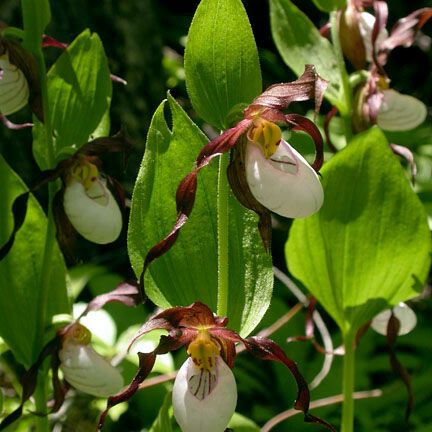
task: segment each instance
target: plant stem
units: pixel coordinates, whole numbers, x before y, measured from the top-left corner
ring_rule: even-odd
[[[353,395],[354,389],[355,367],[354,336],[352,331],[347,331],[344,335],[345,354],[343,360],[343,396],[342,419],[342,423],[341,432],[353,432],[354,422],[354,406]],[[341,78],[342,90],[344,101],[344,110],[339,110],[343,119],[345,130],[345,135],[347,143],[352,136],[351,120],[352,106],[352,91],[345,65],[345,63],[340,41],[339,26],[339,17],[337,11],[332,11],[330,17],[332,41]]]
[[[229,221],[229,213],[228,204],[229,188],[227,176],[226,172],[229,164],[229,154],[225,154],[220,156],[219,165],[217,193],[217,210],[218,218],[217,222],[218,238],[218,285],[217,314],[220,316],[226,316],[228,307],[229,273],[229,245],[228,241]]]
[[[47,407],[46,403],[47,399],[46,390],[46,379],[45,381],[46,374],[46,370],[42,370],[39,374],[37,386],[34,394],[36,409],[37,414],[46,414]],[[49,431],[49,423],[47,415],[36,415],[35,418],[36,432],[45,432]]]
[[[32,0],[22,0],[22,10],[24,26],[24,39],[23,44],[35,57],[37,64],[42,101],[46,142],[46,156],[45,165],[41,169],[53,168],[55,164],[54,148],[51,119],[49,105],[46,67],[41,44],[43,27],[40,20],[44,20],[43,12],[47,13],[45,17],[49,21],[49,2],[36,2]],[[33,344],[33,359],[37,358],[43,345],[47,314],[47,307],[51,276],[52,258],[55,242],[56,229],[52,210],[54,197],[57,190],[57,183],[49,183],[49,194],[46,236],[40,271],[39,290],[35,307],[38,312],[35,324],[35,336]],[[35,395],[36,411],[46,413],[47,402],[46,387],[47,369],[42,367],[38,375],[37,384]],[[47,415],[35,419],[37,432],[49,432],[49,425]]]
[[[334,50],[338,66],[340,72],[342,88],[345,105],[345,110],[340,110],[341,117],[343,117],[347,142],[352,136],[351,120],[352,102],[352,92],[351,87],[346,69],[343,53],[340,42],[339,26],[338,11],[334,11],[330,13],[331,32],[331,36]]]
[[[342,418],[342,425],[341,432],[353,432],[354,422],[354,402],[353,398],[355,375],[355,362],[354,339],[352,332],[345,333],[344,340],[345,354],[343,358],[343,395]]]
[[[46,67],[41,44],[42,38],[40,22],[45,7],[49,7],[49,3],[45,3],[44,0],[39,1],[29,0],[22,0],[22,11],[24,27],[24,37],[23,46],[34,55],[37,65],[43,111],[43,123],[45,130],[46,144],[46,158],[41,170],[54,168],[55,162],[51,116],[49,105]],[[50,282],[52,259],[52,255],[55,243],[55,227],[52,209],[54,196],[57,190],[57,183],[49,183],[49,194],[47,218],[47,227],[39,281],[39,292],[36,307],[38,312],[35,327],[35,337],[33,345],[33,358],[36,359],[43,344],[43,340],[46,323],[46,313]]]
[[[57,191],[57,182],[50,182],[48,186],[48,198],[47,227],[39,283],[39,291],[37,301],[37,307],[38,313],[36,317],[37,321],[35,324],[36,331],[33,348],[33,359],[38,356],[44,341],[44,335],[46,326],[47,312],[47,307],[51,277],[52,257],[55,243],[56,229],[53,214],[53,200]],[[41,50],[35,54],[38,63],[42,97],[47,151],[47,158],[46,162],[51,169],[55,164],[50,113],[48,105],[48,94],[45,62]],[[37,411],[45,412],[47,403],[46,386],[47,371],[43,368],[38,375],[38,382],[35,397],[36,407]],[[36,428],[37,432],[48,432],[49,428],[48,417],[36,418]]]

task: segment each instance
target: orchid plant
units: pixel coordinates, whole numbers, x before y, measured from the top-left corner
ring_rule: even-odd
[[[68,44],[44,34],[51,19],[50,0],[22,0],[23,29],[0,24],[0,117],[4,125],[15,133],[32,128],[32,153],[40,171],[28,187],[0,156],[0,195],[6,205],[0,211],[0,289],[0,316],[1,344],[21,366],[21,399],[0,420],[0,431],[22,423],[28,429],[26,407],[38,415],[30,418],[38,432],[50,431],[50,420],[68,409],[69,395],[84,393],[103,401],[92,427],[102,430],[117,420],[121,402],[134,403],[136,393],[153,381],[148,375],[158,372],[162,357],[172,362],[172,354],[185,347],[187,358],[165,375],[174,380],[151,431],[172,432],[174,420],[183,432],[223,432],[231,429],[242,395],[233,372],[237,355],[244,349],[259,360],[271,360],[286,367],[296,382],[297,392],[283,391],[306,422],[331,431],[339,430],[337,422],[312,415],[311,390],[305,377],[307,366],[288,357],[285,347],[268,337],[283,325],[280,321],[252,336],[271,308],[274,281],[272,259],[278,253],[272,241],[272,229],[290,218],[284,258],[290,274],[287,285],[301,303],[290,310],[283,304],[288,321],[305,305],[305,335],[290,337],[288,341],[310,341],[325,364],[311,386],[317,386],[331,370],[334,355],[343,355],[340,431],[353,432],[357,348],[369,326],[387,339],[391,367],[407,388],[406,422],[413,409],[413,390],[408,372],[397,356],[396,339],[411,332],[418,321],[408,302],[422,293],[430,266],[431,244],[426,212],[396,154],[409,163],[414,181],[417,172],[413,152],[397,140],[401,131],[411,131],[423,126],[429,114],[425,103],[392,87],[386,67],[393,48],[411,47],[432,13],[428,7],[413,12],[387,29],[389,6],[384,0],[312,0],[318,10],[329,15],[329,23],[319,30],[291,0],[269,0],[271,32],[280,55],[296,77],[263,88],[258,48],[242,0],[200,0],[189,29],[184,56],[184,75],[190,105],[175,99],[169,92],[154,113],[148,132],[143,160],[132,190],[124,189],[103,161],[110,152],[137,153],[125,132],[110,134],[110,107],[114,83],[128,83],[111,73],[101,39],[87,29]],[[121,243],[124,252],[126,224],[128,256],[135,276],[111,290],[105,287],[75,316],[71,307],[92,276],[76,277],[68,266],[79,253],[72,242],[100,252]],[[113,303],[121,309],[120,320],[135,317],[121,342],[100,343],[111,326],[105,322],[100,334],[86,323],[92,314]],[[342,345],[337,349],[317,308],[323,308],[341,333]],[[30,106],[33,122],[17,124],[8,119]],[[47,72],[44,49],[57,48],[58,57]],[[265,432],[293,414],[281,413],[263,426]],[[158,308],[146,320],[141,305],[151,303]],[[37,201],[44,188],[48,188],[46,213]],[[124,371],[134,349],[137,371]],[[314,149],[314,157],[300,145],[299,141]],[[323,337],[323,347],[315,334],[315,324]],[[295,282],[311,294],[307,297]]]

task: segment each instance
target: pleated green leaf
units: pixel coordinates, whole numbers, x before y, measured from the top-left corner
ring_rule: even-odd
[[[107,60],[102,44],[97,34],[91,34],[89,30],[84,30],[61,55],[48,73],[48,96],[53,132],[55,157],[57,162],[73,153],[83,145],[93,138],[109,134],[109,111],[112,89]],[[40,122],[36,122],[34,130],[34,145],[33,150],[35,158],[42,169],[53,168],[48,165],[47,152],[44,127]]]
[[[397,157],[393,155],[383,133],[377,127],[359,135],[342,151],[333,157],[324,167],[322,171],[325,194],[324,204],[319,213],[303,220],[296,220],[292,227],[286,249],[287,262],[291,273],[304,284],[339,325],[343,332],[354,331],[382,310],[419,294],[423,287],[430,263],[431,241],[425,211],[420,201],[411,188]]]
[[[279,52],[284,61],[293,72],[299,76],[303,73],[305,64],[313,64],[321,77],[329,81],[329,85],[325,93],[325,97],[342,112],[346,112],[346,108],[343,104],[344,99],[339,96],[342,90],[340,72],[337,64],[337,60],[331,44],[327,39],[321,36],[318,30],[309,18],[289,0],[270,0],[270,12],[272,35]]]
[[[197,113],[206,121],[219,130],[225,129],[229,126],[226,118],[235,105],[242,104],[249,104],[262,90],[261,75],[256,45],[249,21],[241,0],[202,0],[195,13],[188,35],[185,56],[185,63],[186,81],[189,97]]]
[[[175,195],[178,184],[192,168],[196,157],[202,147],[208,140],[175,101],[169,96],[169,106],[172,114],[173,128],[169,129],[164,116],[165,101],[156,110],[149,131],[145,153],[134,190],[128,236],[128,246],[131,263],[138,277],[141,272],[144,258],[149,249],[164,238],[170,231],[176,218]],[[213,162],[201,171],[198,177],[198,191],[194,208],[188,222],[182,230],[176,243],[170,251],[150,265],[145,278],[145,290],[150,299],[160,307],[185,306],[197,301],[204,302],[216,312],[217,298],[217,220],[216,207],[217,161]],[[241,331],[242,335],[249,334],[261,319],[270,302],[273,281],[271,259],[265,252],[256,226],[257,220],[255,214],[243,208],[231,194],[229,202],[229,264],[229,285],[228,313],[231,328]]]
[[[43,211],[34,197],[30,196],[26,217],[23,225],[17,233],[13,247],[7,255],[0,263],[0,335],[8,345],[18,361],[28,367],[34,362],[35,356],[42,347],[34,347],[35,339],[38,330],[43,334],[46,329],[36,329],[35,323],[40,321],[36,318],[43,311],[38,308],[40,291],[41,270],[47,225],[47,221]],[[0,245],[4,243],[9,237],[13,227],[12,204],[17,196],[26,191],[26,187],[20,178],[12,170],[0,155],[0,197],[2,204],[0,208]],[[50,272],[48,297],[46,301],[46,321],[49,322],[51,317],[56,314],[69,312],[66,288],[66,269],[61,252],[55,244]]]

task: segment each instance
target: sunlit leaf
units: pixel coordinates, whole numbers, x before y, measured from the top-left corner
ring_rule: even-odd
[[[38,308],[39,302],[42,260],[44,248],[47,223],[46,218],[35,198],[31,196],[29,202],[25,222],[17,234],[12,248],[8,254],[0,263],[0,334],[11,349],[18,361],[28,366],[32,363],[38,350],[34,345],[37,332],[43,332],[45,329],[37,329],[34,323],[39,322],[37,316],[44,311]],[[27,189],[22,181],[12,170],[0,155],[0,196],[2,203],[0,207],[0,244],[4,243],[9,236],[12,229],[13,220],[11,210],[12,204],[15,198]],[[50,269],[49,290],[46,300],[46,319],[49,323],[51,317],[56,314],[68,312],[65,276],[65,265],[59,249],[55,246]]]
[[[235,105],[242,103],[250,103],[261,91],[261,75],[256,45],[247,15],[240,0],[226,0],[222,1],[202,0],[195,13],[189,32],[185,55],[186,82],[189,96],[196,111],[206,121],[218,129],[226,129],[228,125],[226,118],[228,114]]]
[[[312,0],[316,7],[325,12],[331,12],[331,11],[343,8],[346,5],[347,1],[345,0]]]
[[[228,425],[229,428],[236,431],[237,432],[259,432],[260,428],[250,419],[238,413],[234,413],[234,414],[230,421]]]
[[[431,242],[425,212],[420,201],[411,188],[397,158],[393,155],[383,134],[377,127],[355,137],[348,147],[332,158],[324,167],[322,171],[325,194],[324,205],[318,214],[303,220],[296,220],[292,227],[286,249],[288,266],[293,275],[302,281],[344,331],[355,330],[382,310],[417,295],[422,289],[430,263]]]
[[[301,75],[304,69],[305,64],[313,64],[321,77],[329,81],[329,85],[326,91],[325,95],[333,105],[335,105],[343,112],[347,111],[339,95],[341,90],[341,78],[336,58],[332,46],[329,41],[322,36],[309,18],[289,0],[270,0],[270,10],[272,34],[276,45],[284,61],[297,75]]]
[[[172,432],[172,420],[171,422],[172,416],[171,410],[172,402],[172,393],[168,392],[165,397],[163,403],[161,407],[158,415],[151,427],[149,432]]]
[[[208,140],[170,96],[169,103],[173,120],[172,132],[167,126],[163,111],[165,103],[161,104],[155,114],[150,128],[144,157],[134,191],[128,237],[128,245],[131,262],[137,276],[141,273],[144,257],[151,247],[165,237],[171,229],[176,217],[175,202],[175,193],[180,180],[192,169],[196,155]],[[216,199],[217,163],[213,163],[201,171],[198,177],[198,191],[194,208],[189,221],[181,231],[178,241],[169,252],[151,264],[145,278],[145,290],[150,299],[162,308],[178,305],[186,306],[196,301],[206,302],[215,312],[217,301],[217,228]],[[273,282],[270,257],[266,254],[258,233],[255,214],[243,208],[231,194],[229,204],[229,261],[229,285],[228,314],[231,328],[238,330],[244,335],[250,333],[263,316],[269,304]]]
[[[54,142],[54,155],[56,162],[73,153],[83,145],[93,138],[109,134],[109,118],[108,114],[111,98],[112,88],[106,56],[101,42],[97,34],[91,34],[89,30],[84,30],[61,55],[48,73],[48,94]],[[41,169],[53,168],[48,164],[47,148],[45,134],[45,130],[40,122],[36,122],[34,129],[34,155]]]

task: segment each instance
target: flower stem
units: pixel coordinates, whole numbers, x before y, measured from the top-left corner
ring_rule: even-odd
[[[47,402],[46,387],[46,371],[42,370],[38,376],[38,381],[35,393],[34,394],[36,409],[36,411],[39,415],[33,417],[35,418],[36,432],[49,432],[49,424],[48,417],[46,414],[47,407],[46,402]]]
[[[348,332],[344,337],[345,354],[343,358],[343,395],[342,418],[342,423],[341,432],[353,432],[354,422],[354,402],[353,398],[355,375],[355,362],[354,339],[352,332]]]
[[[49,3],[43,1],[21,0],[24,28],[24,39],[23,44],[34,56],[37,63],[42,101],[46,142],[46,166],[41,169],[53,168],[55,163],[51,118],[49,104],[47,82],[47,72],[41,44],[43,27],[41,23],[49,16]],[[35,324],[35,338],[33,344],[33,359],[37,358],[43,345],[47,314],[47,306],[51,276],[52,258],[55,242],[56,229],[52,210],[54,197],[57,190],[57,183],[49,183],[49,194],[46,236],[40,271],[38,298],[35,307],[38,312]],[[47,372],[46,368],[41,368],[38,377],[35,395],[36,410],[45,414],[47,403],[46,386]],[[49,432],[48,418],[44,416],[36,419],[36,432]]]
[[[227,316],[229,281],[229,245],[228,241],[229,221],[229,211],[228,206],[229,186],[226,172],[229,162],[229,154],[225,154],[220,156],[219,165],[217,193],[217,209],[218,219],[217,223],[218,237],[218,286],[217,309],[218,316]]]
[[[331,32],[331,36],[334,50],[341,78],[342,89],[344,101],[344,109],[343,110],[339,108],[340,113],[344,121],[345,132],[347,143],[352,136],[351,120],[352,102],[352,92],[342,50],[340,42],[339,26],[338,11],[334,11],[330,13]]]
[[[45,130],[46,144],[46,154],[45,165],[41,169],[53,168],[55,164],[54,147],[52,132],[51,114],[49,107],[47,80],[47,72],[41,44],[42,36],[38,22],[41,16],[34,16],[35,8],[40,7],[42,5],[34,2],[34,0],[22,0],[22,10],[24,26],[24,46],[34,55],[37,64],[43,110],[43,123]],[[51,274],[52,256],[55,243],[55,235],[56,231],[52,209],[53,205],[53,200],[57,190],[57,183],[49,183],[49,194],[47,218],[47,227],[39,281],[39,292],[36,306],[38,311],[37,320],[35,324],[36,333],[33,348],[33,355],[34,359],[37,357],[42,346],[46,322],[46,314]]]

